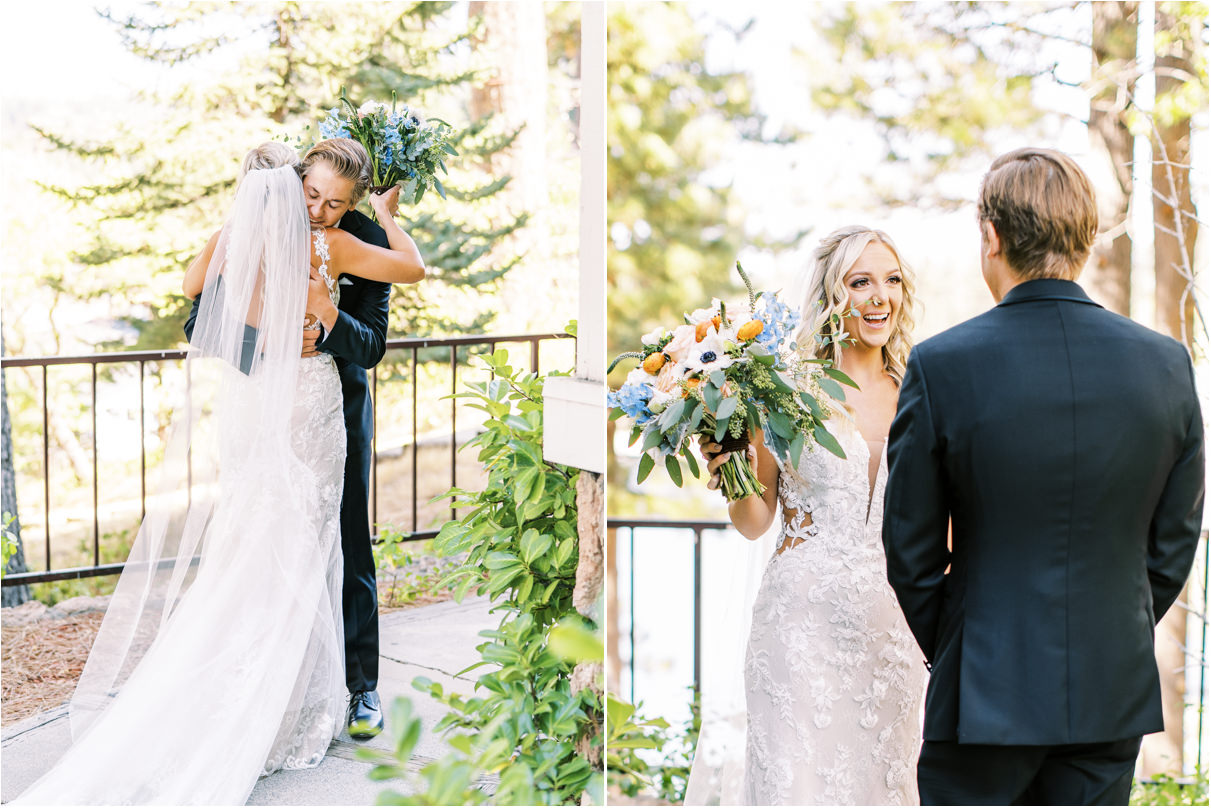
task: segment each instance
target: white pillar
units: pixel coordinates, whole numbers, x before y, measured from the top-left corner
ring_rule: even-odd
[[[544,459],[604,474],[606,453],[605,356],[606,166],[606,27],[605,2],[599,0],[581,3],[581,87],[579,115],[581,175],[579,243],[579,287],[576,376],[547,378],[544,387]]]

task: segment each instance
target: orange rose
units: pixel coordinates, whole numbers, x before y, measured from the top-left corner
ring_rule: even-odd
[[[737,332],[737,338],[740,340],[750,340],[755,338],[761,334],[764,328],[764,322],[755,319],[747,322],[740,327]]]
[[[719,330],[721,326],[721,316],[717,315],[712,317],[710,322],[712,323],[716,330]]]
[[[711,320],[705,320],[696,324],[695,331],[695,336],[696,342],[701,342],[706,336],[712,324]]]
[[[665,355],[661,352],[657,352],[652,354],[645,359],[642,364],[644,370],[650,374],[656,374],[664,365],[666,361]]]
[[[702,384],[702,379],[698,378],[691,378],[686,380],[682,394],[683,398],[688,398],[691,392]]]

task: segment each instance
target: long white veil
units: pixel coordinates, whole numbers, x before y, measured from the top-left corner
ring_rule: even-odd
[[[700,731],[686,789],[684,805],[743,805],[747,803],[743,790],[747,724],[747,711],[744,684],[744,666],[753,608],[764,571],[773,553],[781,527],[781,518],[779,514],[770,529],[756,541],[747,541],[733,531],[721,538],[728,540],[711,548],[717,565],[726,570],[726,590],[704,603],[703,625],[708,628],[704,636]]]
[[[339,378],[329,359],[300,360],[310,252],[308,219],[298,176],[292,167],[249,171],[243,179],[209,265],[158,483],[69,708],[74,745],[16,802],[32,804],[242,804],[265,771],[316,766],[340,728],[344,704],[340,601],[339,515],[345,440]]]
[[[197,573],[223,555],[233,527],[216,523],[216,515],[250,513],[261,497],[298,490],[274,478],[298,472],[289,438],[301,345],[301,329],[307,289],[308,220],[298,177],[292,167],[250,171],[241,181],[209,266],[184,370],[186,382],[174,411],[156,489],[110,603],[70,706],[73,738],[86,731],[170,619]],[[223,511],[215,513],[220,497],[225,499]]]

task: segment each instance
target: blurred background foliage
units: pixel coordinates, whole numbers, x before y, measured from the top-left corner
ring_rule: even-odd
[[[614,3],[610,5],[609,355],[635,349],[641,334],[658,326],[670,326],[714,297],[740,302],[728,274],[739,257],[760,288],[788,291],[787,302],[797,303],[816,240],[840,225],[860,223],[889,231],[917,275],[919,341],[985,310],[993,303],[979,275],[974,203],[980,179],[995,155],[1032,144],[1072,153],[1093,181],[1100,205],[1101,232],[1080,283],[1102,305],[1186,343],[1204,376],[1208,337],[1201,308],[1208,245],[1199,228],[1208,192],[1208,4],[1204,2],[929,2],[815,3],[753,7],[719,3]],[[688,721],[690,707],[679,697],[692,653],[692,633],[680,617],[691,605],[667,602],[674,591],[692,597],[689,541],[674,530],[639,531],[611,531],[607,549],[611,635],[607,644],[608,689],[645,702],[644,716]],[[1197,759],[1196,725],[1200,699],[1186,687],[1184,648],[1191,642],[1197,659],[1199,618],[1175,609],[1158,630],[1168,729],[1145,745],[1142,772],[1188,776]],[[636,486],[637,447],[625,447],[627,429],[610,426],[609,515],[722,521],[727,511],[718,495],[693,482],[680,489],[655,478]],[[1196,611],[1205,598],[1200,567],[1186,599]],[[704,599],[728,587],[708,575],[701,585]],[[663,598],[659,621],[634,606]],[[609,381],[617,386],[635,363],[623,362]],[[633,681],[626,670],[632,662],[641,668]]]

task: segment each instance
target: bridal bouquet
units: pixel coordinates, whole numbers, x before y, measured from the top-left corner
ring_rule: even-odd
[[[735,265],[749,293],[749,316],[733,320],[722,301],[684,316],[686,322],[670,331],[662,327],[642,336],[642,350],[619,355],[610,366],[610,370],[626,357],[642,360],[620,388],[607,394],[612,419],[625,416],[633,421],[631,444],[643,438],[637,481],[645,480],[660,458],[676,486],[682,484],[681,457],[696,478],[700,473],[690,442],[697,435],[709,435],[732,455],[720,469],[723,495],[730,501],[765,492],[744,452],[752,429],[763,428],[767,446],[780,460],[796,467],[807,439],[844,458],[844,452],[823,424],[831,415],[822,393],[840,401],[845,397],[841,384],[857,386],[827,360],[803,358],[792,341],[800,316],[769,292],[756,293],[739,262]]]
[[[444,200],[447,194],[436,172],[448,173],[444,161],[446,155],[458,156],[451,142],[453,130],[447,123],[436,118],[427,120],[420,111],[407,105],[397,105],[393,92],[391,106],[377,102],[367,102],[356,108],[342,87],[339,106],[332,108],[318,127],[322,138],[345,137],[358,141],[366,150],[372,162],[372,190],[379,191],[396,184],[402,184],[401,199],[414,204],[420,200],[428,188],[432,187]]]

